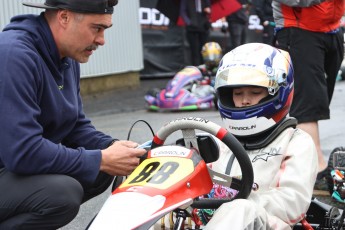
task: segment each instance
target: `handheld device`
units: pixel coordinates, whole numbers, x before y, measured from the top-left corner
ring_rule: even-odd
[[[150,141],[147,141],[137,146],[137,148],[141,148],[146,149],[146,150],[151,148],[152,142],[152,140],[148,140]]]

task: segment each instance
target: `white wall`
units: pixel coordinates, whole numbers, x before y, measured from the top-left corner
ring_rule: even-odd
[[[109,29],[105,32],[106,44],[98,49],[90,58],[89,62],[81,65],[82,77],[93,77],[135,71],[140,71],[143,67],[143,54],[141,30],[138,13],[140,4],[138,0],[119,0],[118,5],[114,8],[113,21],[113,27]],[[0,0],[0,30],[2,30],[5,25],[9,23],[11,17],[18,14],[39,14],[43,9],[28,7],[22,5],[22,2],[36,2],[43,3],[45,0]]]

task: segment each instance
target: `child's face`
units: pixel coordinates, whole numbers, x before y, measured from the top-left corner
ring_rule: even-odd
[[[268,91],[266,88],[249,86],[247,87],[242,87],[233,89],[233,98],[235,106],[236,107],[243,107],[255,105],[259,103],[259,101],[268,95]]]

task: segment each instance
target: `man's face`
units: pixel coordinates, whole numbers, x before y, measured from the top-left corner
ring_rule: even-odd
[[[89,59],[92,54],[98,47],[105,44],[104,33],[106,29],[112,26],[112,14],[81,14],[70,12],[70,20],[67,25],[65,31],[66,36],[64,40],[63,45],[60,49],[60,54],[64,57],[69,57],[81,63],[86,63]]]

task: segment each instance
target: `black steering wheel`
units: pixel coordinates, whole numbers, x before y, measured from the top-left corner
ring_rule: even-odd
[[[251,162],[247,153],[239,141],[230,133],[224,128],[208,120],[197,117],[186,117],[171,121],[162,127],[155,135],[151,146],[152,149],[163,145],[167,137],[176,131],[181,130],[185,145],[188,149],[192,147],[198,150],[198,147],[196,133],[196,129],[206,132],[213,135],[225,144],[232,151],[240,166],[242,174],[242,178],[241,179],[230,177],[229,175],[221,174],[209,169],[210,175],[213,181],[215,177],[220,177],[228,183],[222,184],[234,189],[233,184],[236,184],[235,187],[238,192],[234,198],[230,199],[195,199],[191,206],[194,208],[209,208],[216,209],[222,204],[238,198],[246,199],[250,194],[253,184],[254,176]]]

